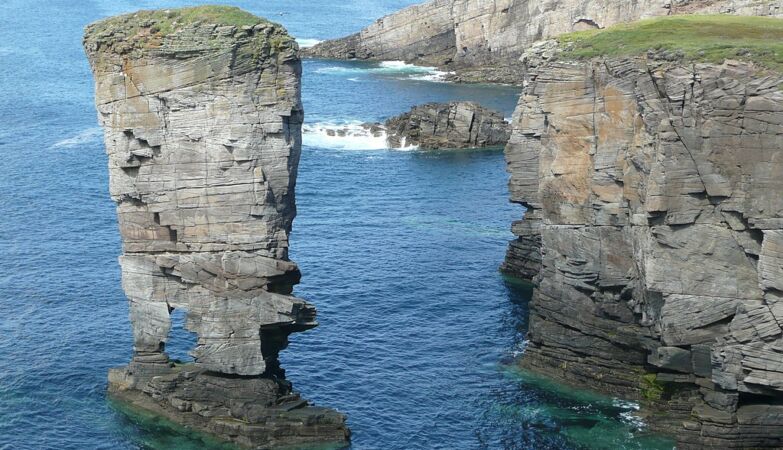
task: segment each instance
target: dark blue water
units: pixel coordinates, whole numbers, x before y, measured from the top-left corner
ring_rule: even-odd
[[[289,376],[308,399],[346,411],[354,434],[353,449],[476,448],[666,448],[669,443],[644,435],[642,425],[631,415],[634,405],[567,390],[516,372],[512,361],[524,346],[529,289],[503,279],[498,273],[512,221],[523,211],[508,203],[503,159],[500,150],[442,153],[384,150],[375,141],[358,135],[338,143],[316,132],[306,135],[297,191],[299,213],[292,238],[292,255],[305,275],[296,293],[318,305],[321,328],[293,336],[282,358]],[[183,449],[212,448],[200,439],[143,418],[121,414],[104,396],[107,368],[128,362],[131,337],[117,260],[120,248],[114,209],[107,192],[106,161],[93,107],[92,80],[80,44],[83,25],[102,17],[141,8],[183,6],[185,2],[126,1],[6,0],[0,4],[0,449]],[[435,82],[437,72],[402,66],[308,60],[304,65],[304,103],[310,128],[381,120],[421,102],[460,99],[479,100],[510,115],[518,95],[514,88],[457,85]],[[411,1],[234,1],[235,5],[283,23],[299,39],[321,39],[350,33]],[[167,349],[186,358],[187,342],[183,333]]]

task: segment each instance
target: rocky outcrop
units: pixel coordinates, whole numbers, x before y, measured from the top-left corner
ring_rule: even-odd
[[[349,438],[343,414],[311,406],[294,391],[277,359],[290,333],[316,327],[314,306],[290,294],[299,277],[298,267],[288,259],[288,239],[295,213],[294,191],[301,141],[300,63],[296,44],[281,26],[229,7],[200,7],[161,11],[142,11],[97,22],[87,27],[83,42],[95,77],[96,103],[109,159],[110,193],[117,206],[119,227],[123,242],[121,262],[123,287],[128,297],[134,344],[130,364],[109,371],[109,389],[115,396],[194,428],[214,434],[252,449],[320,442],[343,443]],[[191,364],[173,364],[164,350],[174,309],[187,310],[186,327],[198,337]]]
[[[476,102],[431,103],[413,107],[410,111],[391,118],[382,123],[352,123],[340,125],[314,125],[304,126],[305,134],[317,134],[331,138],[364,139],[379,139],[381,149],[385,144],[389,148],[410,148],[427,150],[454,149],[469,149],[503,146],[509,140],[511,128],[509,123],[505,121],[501,113],[481,106]]]
[[[508,141],[510,134],[510,126],[499,112],[485,108],[474,102],[451,102],[449,103],[432,103],[416,106],[409,111],[386,121],[387,140],[392,148],[415,146],[424,149],[452,149],[503,146]]]
[[[574,62],[559,60],[546,62],[547,55],[526,59],[529,78],[512,121],[512,136],[506,148],[512,200],[528,208],[524,220],[513,225],[517,237],[510,247],[505,269],[527,278],[534,274],[537,285],[531,307],[529,344],[521,362],[525,367],[576,384],[644,401],[654,424],[676,434],[679,448],[783,448],[783,195],[783,105],[782,76],[745,63],[728,61],[720,65],[664,61],[652,54],[645,57]]]
[[[480,2],[468,0],[433,0],[426,3],[410,7],[382,18],[356,34],[340,39],[326,41],[306,50],[305,55],[316,57],[345,59],[400,60],[423,65],[434,65],[457,73],[455,79],[466,81],[483,81],[522,84],[524,66],[518,61],[523,52],[534,42],[569,32],[609,26],[642,18],[675,14],[712,13],[783,16],[783,0],[560,0],[502,0],[490,2]]]

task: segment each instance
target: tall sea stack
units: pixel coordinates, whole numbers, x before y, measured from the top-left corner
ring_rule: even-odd
[[[96,104],[109,158],[110,194],[116,203],[123,250],[120,259],[124,289],[128,297],[134,345],[129,365],[109,371],[109,390],[114,396],[198,430],[205,431],[252,449],[309,443],[344,443],[349,439],[344,416],[332,410],[310,406],[292,388],[278,362],[278,353],[286,347],[289,334],[316,326],[314,306],[290,294],[300,275],[297,265],[288,259],[288,240],[296,210],[294,192],[301,141],[300,62],[296,43],[281,26],[230,7],[200,7],[161,11],[144,11],[107,19],[87,26],[84,44],[95,78]],[[165,351],[174,309],[187,310],[186,328],[198,337],[191,364],[172,363]]]

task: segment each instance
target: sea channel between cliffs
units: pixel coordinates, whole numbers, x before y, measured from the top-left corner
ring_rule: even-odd
[[[641,401],[653,427],[677,435],[679,448],[702,448],[709,445],[776,448],[783,438],[776,396],[778,370],[774,364],[781,333],[777,321],[778,275],[783,272],[778,254],[780,204],[763,186],[779,184],[780,77],[775,66],[737,61],[693,62],[687,50],[665,50],[634,56],[579,53],[595,35],[585,34],[533,46],[521,58],[527,83],[514,116],[512,138],[505,151],[511,174],[511,198],[529,208],[525,220],[515,225],[513,242],[504,270],[534,279],[530,342],[521,365],[561,380]],[[263,233],[237,233],[237,242],[221,228],[219,240],[209,240],[210,229],[233,220],[230,214],[215,222],[207,219],[204,233],[190,215],[172,214],[167,207],[148,209],[147,200],[166,205],[165,187],[139,187],[138,175],[177,139],[198,143],[204,136],[160,137],[154,128],[177,130],[168,120],[171,100],[152,87],[157,103],[123,109],[107,96],[114,111],[100,113],[125,138],[112,140],[122,159],[116,166],[136,183],[118,182],[112,192],[118,202],[126,253],[122,261],[136,343],[133,363],[110,377],[114,392],[137,389],[160,403],[207,418],[185,423],[224,436],[229,427],[208,409],[222,408],[246,422],[269,416],[270,403],[253,407],[237,385],[223,387],[240,395],[223,406],[225,394],[212,398],[214,380],[203,394],[191,395],[201,376],[214,376],[213,371],[274,381],[274,411],[310,411],[286,383],[277,358],[290,333],[314,327],[312,306],[297,298],[285,299],[299,279],[298,268],[287,259],[287,235],[291,230],[293,190],[298,154],[298,101],[285,97],[292,85],[274,70],[269,93],[258,87],[249,95],[256,108],[284,102],[282,130],[275,129],[274,119],[257,131],[232,128],[221,145],[232,154],[246,136],[281,135],[288,146],[290,197],[281,179],[262,168],[259,180],[265,192],[253,188],[249,215],[269,221]],[[163,369],[171,364],[161,354],[168,330],[154,308],[158,288],[168,311],[185,306],[190,312],[187,327],[199,333],[195,364],[210,372]],[[342,416],[319,408],[311,430],[288,431],[269,441],[276,424],[249,431],[241,425],[227,434],[245,446],[289,444],[293,442],[337,442],[348,437]],[[262,31],[251,24],[218,24],[202,48],[174,45],[154,20],[131,30],[143,47],[109,51],[137,58],[152,47],[157,55],[214,51],[213,41]],[[205,298],[217,292],[220,299],[240,294],[235,301],[276,305],[275,320],[263,312],[248,328],[274,326],[275,331],[235,338],[236,322],[225,337],[218,328],[199,328],[233,313],[216,311]],[[266,34],[269,44],[246,53],[253,64],[286,47],[285,40]],[[197,190],[218,188],[210,195],[227,196],[224,207],[236,212],[239,191],[225,192],[211,182],[205,186],[185,186]],[[685,257],[713,262],[692,274],[665,261]],[[242,151],[232,161],[280,167],[278,156],[253,156]],[[180,287],[131,279],[154,275],[158,269],[166,277],[173,275]],[[697,243],[705,235],[712,242],[736,243],[718,251]],[[712,129],[729,126],[738,116],[743,121],[736,136]],[[260,339],[260,354],[243,349],[246,340]],[[740,159],[730,153],[739,149],[753,149],[755,157]],[[164,121],[154,126],[143,114],[163,115]],[[157,82],[129,85],[142,94]],[[196,252],[224,252],[217,262]],[[214,167],[230,171],[229,161],[217,158]],[[102,30],[96,47],[87,38],[88,51],[101,51]],[[262,285],[255,275],[274,265]],[[91,59],[97,74],[103,72],[101,58]],[[695,303],[701,312],[682,318]],[[155,266],[138,262],[145,252]],[[152,283],[152,294],[134,291]],[[135,76],[138,81],[149,76],[148,67]],[[210,80],[187,70],[193,80]],[[111,93],[117,81],[103,81]],[[294,61],[293,52],[277,61]],[[179,384],[191,394],[176,394]],[[153,215],[141,220],[142,209]],[[193,36],[203,36],[195,24]],[[726,168],[739,161],[737,171]]]

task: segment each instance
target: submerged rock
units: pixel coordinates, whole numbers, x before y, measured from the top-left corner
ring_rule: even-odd
[[[128,297],[134,345],[130,364],[109,371],[109,391],[118,397],[192,427],[254,449],[312,443],[345,443],[349,437],[344,414],[311,406],[294,391],[278,361],[278,353],[287,346],[288,334],[317,326],[314,306],[290,294],[300,275],[297,266],[288,259],[288,238],[295,213],[294,191],[301,141],[300,63],[295,42],[282,27],[233,7],[201,7],[158,11],[142,11],[97,22],[86,28],[84,44],[95,78],[96,104],[109,158],[110,192],[116,204],[124,251],[120,259],[124,289]],[[174,365],[165,352],[173,309],[187,310],[186,328],[198,336],[192,365]]]
[[[502,0],[481,2],[472,0],[431,0],[423,4],[411,6],[381,18],[359,32],[343,38],[325,41],[303,51],[306,56],[326,58],[378,60],[398,60],[455,71],[454,80],[521,84],[524,79],[524,65],[518,61],[527,48],[536,41],[552,38],[564,33],[600,28],[650,17],[692,13],[783,16],[783,0],[598,0]]]
[[[644,401],[651,413],[651,423],[678,436],[678,448],[783,448],[783,235],[783,109],[782,76],[749,63],[685,64],[652,55],[577,62],[553,58],[550,46],[544,45],[526,57],[529,80],[514,115],[512,136],[506,150],[512,200],[527,207],[525,219],[512,227],[518,239],[511,243],[504,269],[522,277],[534,277],[537,284],[530,310],[530,340],[521,365],[563,380]]]
[[[387,141],[392,148],[415,146],[424,149],[449,149],[490,147],[505,145],[510,135],[510,124],[504,120],[503,115],[499,112],[485,108],[474,102],[452,102],[448,103],[432,103],[416,106],[408,112],[392,118],[386,121]]]

